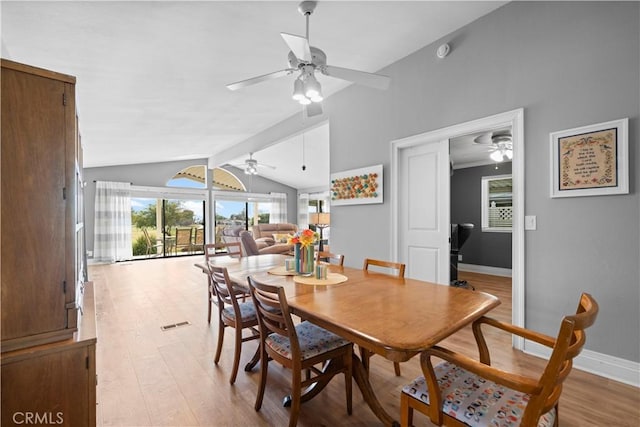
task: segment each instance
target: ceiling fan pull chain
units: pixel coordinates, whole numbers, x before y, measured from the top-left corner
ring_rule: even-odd
[[[305,159],[305,135],[303,132],[302,137],[302,171],[304,171],[306,170]]]

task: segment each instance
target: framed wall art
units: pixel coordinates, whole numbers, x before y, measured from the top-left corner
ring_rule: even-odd
[[[330,176],[331,183],[330,187],[331,205],[336,206],[344,205],[365,204],[383,203],[383,164],[372,166],[335,173]]]
[[[551,161],[551,198],[566,197],[624,194],[629,193],[628,172],[628,118],[576,128],[550,133]]]

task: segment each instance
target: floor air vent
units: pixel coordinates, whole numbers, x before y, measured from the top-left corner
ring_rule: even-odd
[[[190,322],[186,321],[185,321],[177,323],[161,326],[161,330],[165,331],[170,330],[183,326],[190,325]]]

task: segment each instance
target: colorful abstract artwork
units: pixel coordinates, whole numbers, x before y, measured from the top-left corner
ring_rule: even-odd
[[[331,202],[332,206],[343,205],[383,203],[383,165],[373,166],[331,174],[331,184],[330,188]]]

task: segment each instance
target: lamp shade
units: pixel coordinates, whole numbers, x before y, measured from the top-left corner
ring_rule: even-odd
[[[329,225],[330,223],[330,213],[324,212],[325,213],[321,212],[322,213],[311,213],[309,216],[309,222],[310,224],[319,225]]]

